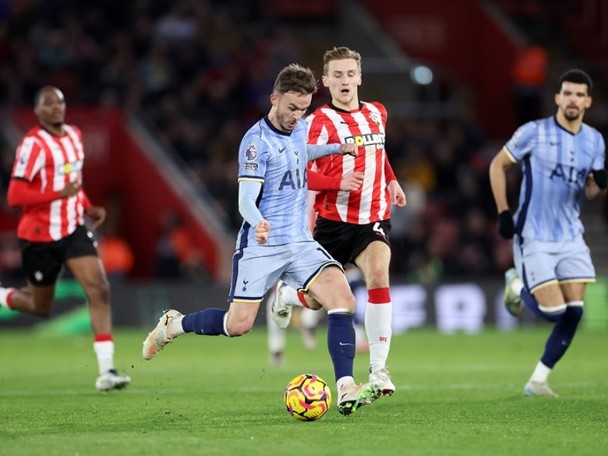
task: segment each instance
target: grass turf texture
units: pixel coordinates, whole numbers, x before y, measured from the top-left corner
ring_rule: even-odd
[[[147,454],[276,455],[299,454],[324,455],[524,455],[602,455],[608,447],[608,368],[605,362],[608,344],[605,331],[581,331],[566,357],[553,374],[550,382],[560,398],[523,398],[522,389],[541,352],[549,327],[544,325],[511,333],[488,331],[478,335],[442,335],[430,329],[412,331],[394,338],[389,367],[398,390],[393,397],[383,398],[348,417],[339,416],[334,404],[326,416],[315,422],[298,422],[283,407],[283,388],[296,374],[308,372],[323,376],[335,388],[323,333],[319,335],[319,349],[307,353],[301,346],[298,332],[289,333],[286,365],[279,367],[269,367],[265,331],[261,328],[244,337],[230,340],[220,337],[183,336],[149,363],[141,359],[141,345],[147,330],[123,330],[115,332],[117,367],[132,376],[133,384],[125,390],[99,394],[94,388],[96,369],[90,336],[50,337],[34,336],[31,332],[3,330],[0,336],[0,455],[136,455]],[[357,355],[356,375],[360,382],[366,378],[367,353]]]

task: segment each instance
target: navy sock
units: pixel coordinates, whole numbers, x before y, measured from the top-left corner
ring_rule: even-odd
[[[186,333],[194,332],[197,334],[213,336],[220,335],[226,335],[224,331],[224,316],[228,311],[221,309],[209,308],[202,311],[185,315],[182,320],[182,327]]]
[[[552,316],[548,315],[540,310],[536,299],[529,291],[525,286],[521,292],[521,296],[523,301],[526,306],[532,313],[538,317],[547,321],[557,321],[564,315]]]
[[[330,313],[328,316],[328,332],[327,339],[328,349],[333,362],[335,377],[336,381],[345,376],[353,376],[353,368],[355,352],[355,334],[353,324],[353,315],[349,313]]]
[[[542,363],[552,369],[565,353],[571,343],[583,314],[583,306],[571,306],[569,305],[564,313],[556,323],[545,345],[545,351],[541,359]]]

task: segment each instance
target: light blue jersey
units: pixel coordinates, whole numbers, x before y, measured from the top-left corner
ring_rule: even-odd
[[[600,133],[595,129],[583,123],[579,132],[574,134],[562,128],[557,122],[555,116],[523,124],[514,134],[505,146],[513,161],[522,162],[523,179],[519,199],[519,206],[515,214],[516,231],[520,238],[551,242],[565,241],[574,239],[581,235],[584,230],[580,217],[580,201],[584,192],[585,182],[592,169],[603,169],[605,158],[605,143]]]
[[[308,126],[304,120],[300,120],[292,132],[282,132],[275,128],[265,116],[245,134],[239,148],[239,177],[240,189],[249,182],[263,185],[257,199],[255,212],[269,222],[271,226],[269,238],[265,245],[270,246],[312,240],[312,235],[308,227],[306,206],[307,202],[307,161],[330,154],[339,153],[341,145],[306,145]],[[251,217],[243,222],[237,238],[236,249],[241,249],[250,245],[257,245]]]

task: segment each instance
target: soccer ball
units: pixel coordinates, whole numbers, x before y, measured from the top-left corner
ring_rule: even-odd
[[[325,415],[331,405],[331,392],[329,386],[323,379],[316,375],[310,374],[301,374],[290,381],[285,389],[284,396],[284,400],[287,410],[294,418],[304,421],[313,421],[318,419]]]

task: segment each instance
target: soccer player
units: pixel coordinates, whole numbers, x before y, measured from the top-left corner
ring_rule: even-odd
[[[308,169],[309,190],[307,210],[309,225],[312,230],[317,216],[313,207],[314,198],[318,191],[335,189],[347,192],[359,189],[363,181],[363,173],[354,171],[336,179],[329,179],[323,176],[317,176],[315,170]],[[266,315],[268,334],[268,347],[271,365],[279,366],[284,363],[284,353],[286,345],[286,328],[277,326],[273,318],[272,309],[277,289],[284,286],[283,282],[279,281],[278,286],[274,288],[266,299]],[[316,330],[324,316],[322,312],[304,307],[300,314],[300,327],[303,345],[307,350],[314,350],[317,344],[315,334]],[[355,330],[358,348],[360,336],[359,331],[360,327],[355,320]],[[345,272],[348,280],[348,271]]]
[[[546,342],[544,353],[524,388],[525,396],[557,396],[548,384],[549,374],[570,346],[582,317],[586,283],[595,282],[595,272],[588,248],[583,238],[583,227],[580,217],[579,201],[584,193],[590,199],[606,193],[608,174],[604,168],[605,158],[605,143],[599,132],[582,121],[585,113],[592,103],[591,95],[593,84],[588,74],[578,69],[571,69],[560,76],[554,100],[557,107],[557,115],[523,124],[493,159],[489,171],[491,186],[498,212],[498,232],[504,238],[513,240],[515,269],[506,271],[505,304],[511,315],[520,315],[523,302],[535,315],[556,323]],[[518,209],[512,217],[508,204],[506,193],[506,169],[520,162],[523,170]]]
[[[389,267],[391,256],[389,238],[391,205],[406,206],[406,197],[393,172],[384,147],[387,112],[384,106],[377,102],[363,102],[359,100],[358,89],[362,82],[360,53],[345,47],[335,47],[324,54],[322,84],[330,90],[331,102],[316,109],[307,119],[310,127],[308,138],[309,144],[355,144],[359,151],[357,156],[324,157],[316,160],[314,164],[320,175],[334,180],[352,171],[362,172],[364,176],[362,186],[357,191],[345,192],[337,189],[322,191],[316,196],[315,209],[318,213],[313,237],[341,264],[354,263],[362,272],[368,291],[368,300],[365,316],[365,326],[370,350],[370,382],[379,387],[383,395],[390,395],[396,390],[386,365],[392,334],[392,305],[389,287]],[[287,327],[291,314],[291,306],[301,305],[314,309],[320,307],[311,298],[292,288],[280,286],[273,307],[273,318],[279,327]],[[311,186],[315,183],[311,175]]]
[[[99,259],[93,235],[85,225],[85,216],[91,220],[94,229],[105,220],[105,208],[92,205],[82,186],[82,171],[85,157],[81,132],[77,127],[64,123],[66,105],[63,93],[56,87],[44,86],[35,95],[34,108],[39,124],[26,134],[18,147],[7,194],[8,205],[21,207],[22,211],[17,230],[23,265],[28,277],[26,288],[0,288],[0,305],[21,312],[47,318],[52,309],[56,282],[64,264],[83,288],[88,300],[94,339],[93,347],[97,357],[99,373],[95,386],[100,392],[123,388],[130,383],[130,378],[117,372],[114,366],[114,347],[112,332],[109,284],[102,264]]]
[[[307,123],[302,119],[318,87],[312,71],[297,64],[290,64],[278,73],[270,99],[271,105],[269,113],[253,125],[244,136],[239,147],[239,210],[244,220],[238,234],[233,259],[232,280],[228,300],[230,304],[228,310],[212,308],[185,315],[173,310],[166,311],[143,343],[143,357],[149,360],[169,342],[185,332],[206,335],[240,336],[251,330],[264,295],[280,279],[314,297],[328,312],[328,347],[333,364],[338,393],[338,411],[347,416],[359,407],[374,401],[378,393],[371,383],[357,385],[352,377],[355,351],[355,336],[353,326],[355,299],[348,286],[342,268],[312,237],[306,218],[307,182],[307,161],[329,154],[356,154],[354,145],[306,146]]]

